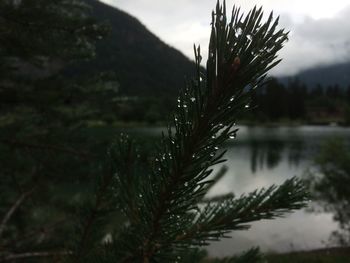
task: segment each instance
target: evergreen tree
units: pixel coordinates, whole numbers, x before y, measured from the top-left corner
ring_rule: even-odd
[[[96,23],[94,19],[89,16],[89,8],[83,1],[61,0],[54,1],[34,0],[5,0],[0,2],[1,36],[1,56],[9,59],[14,58],[24,59],[33,63],[39,63],[43,59],[50,59],[54,58],[58,59],[87,58],[92,56],[94,52],[94,48],[93,41],[102,38],[105,33],[105,29]]]
[[[98,24],[89,16],[90,10],[83,2],[72,0],[31,0],[15,1],[5,0],[0,2],[0,152],[0,261],[13,261],[23,257],[25,261],[35,256],[50,255],[60,249],[66,238],[72,230],[68,222],[68,218],[77,197],[82,194],[84,187],[88,188],[91,175],[98,169],[98,165],[85,165],[93,154],[98,158],[99,151],[104,153],[106,145],[88,136],[86,126],[88,121],[103,117],[101,112],[110,111],[112,99],[117,95],[103,79],[109,76],[92,76],[80,83],[74,82],[59,73],[60,69],[78,59],[87,59],[93,57],[95,42],[107,33],[108,27],[102,24]]]
[[[265,88],[264,99],[262,104],[262,108],[269,118],[271,120],[278,120],[288,115],[288,103],[287,98],[288,100],[287,94],[288,96],[286,89],[283,84],[279,83],[277,79],[271,78],[266,84],[264,88]]]
[[[350,85],[349,85],[346,90],[346,101],[349,106],[350,104]]]
[[[306,114],[305,100],[306,100],[307,95],[307,91],[305,86],[300,83],[298,79],[294,79],[296,80],[289,82],[288,87],[288,115],[290,119],[304,119]]]

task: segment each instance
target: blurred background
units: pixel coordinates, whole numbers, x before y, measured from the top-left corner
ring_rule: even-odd
[[[158,140],[175,105],[178,91],[193,74],[193,44],[201,44],[205,61],[210,30],[211,11],[216,4],[214,0],[147,1],[143,0],[84,0],[81,5],[71,6],[37,0],[19,1],[3,0],[0,9],[0,163],[0,262],[13,252],[20,253],[39,247],[55,248],[66,241],[66,236],[75,232],[72,221],[86,204],[91,204],[96,175],[106,172],[106,152],[115,136],[121,132],[130,134],[142,142],[144,154],[152,157],[154,140]],[[212,190],[211,195],[233,192],[237,195],[262,187],[282,183],[285,179],[297,176],[305,179],[312,196],[309,207],[281,219],[255,223],[251,230],[232,233],[232,238],[212,244],[208,249],[211,256],[227,256],[258,245],[264,252],[281,253],[310,250],[337,254],[346,252],[335,248],[346,248],[349,256],[350,232],[350,0],[317,1],[263,0],[225,1],[229,11],[235,3],[246,13],[255,5],[264,7],[266,18],[273,9],[275,17],[280,16],[280,26],[290,31],[289,40],[279,55],[284,60],[271,72],[268,82],[253,93],[250,112],[242,116],[237,122],[239,130],[237,137],[226,144],[228,150],[225,176]],[[109,232],[115,228],[115,221],[112,217],[104,226]]]

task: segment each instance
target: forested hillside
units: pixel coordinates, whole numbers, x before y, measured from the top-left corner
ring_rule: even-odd
[[[110,35],[105,39],[99,42],[97,46],[96,55],[96,59],[86,62],[77,64],[68,71],[73,75],[80,73],[89,74],[109,71],[115,73],[116,78],[120,84],[120,94],[125,95],[171,95],[175,96],[184,83],[185,76],[191,76],[195,65],[179,51],[167,45],[151,32],[135,18],[124,12],[95,0],[85,0],[92,8],[93,15],[97,20],[109,23],[111,28]]]

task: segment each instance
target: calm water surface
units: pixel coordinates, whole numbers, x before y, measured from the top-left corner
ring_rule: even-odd
[[[332,138],[338,137],[350,142],[350,128],[316,126],[284,127],[265,128],[259,127],[247,127],[241,126],[237,138],[228,142],[225,146],[228,150],[226,157],[229,169],[224,178],[208,194],[213,195],[233,192],[237,195],[251,191],[257,188],[266,187],[272,184],[280,184],[285,180],[294,176],[301,176],[308,168],[312,167],[312,161],[320,146],[326,141]],[[328,246],[328,239],[332,231],[337,230],[337,225],[332,218],[332,214],[322,213],[313,213],[303,210],[286,215],[285,219],[265,220],[254,223],[249,231],[236,231],[232,233],[232,238],[214,243],[209,247],[210,254],[214,256],[226,256],[255,246],[259,246],[263,251],[273,251],[282,252],[296,250],[306,250]],[[157,136],[164,128],[144,128],[138,131],[151,136]],[[216,171],[221,167],[215,167]]]

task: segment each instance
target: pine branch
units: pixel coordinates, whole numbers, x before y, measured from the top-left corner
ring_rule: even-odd
[[[221,170],[217,171],[210,183],[207,184],[205,188],[205,192],[209,192],[216,184],[217,183],[224,177],[228,170],[228,167],[225,165],[224,165],[219,169]]]
[[[295,179],[289,180],[279,187],[273,186],[236,199],[227,195],[223,200],[208,204],[203,210],[199,204],[213,183],[208,177],[212,171],[211,166],[224,162],[225,150],[219,150],[225,141],[236,137],[237,129],[233,129],[236,120],[242,112],[249,110],[250,94],[255,87],[263,82],[267,71],[279,62],[276,54],[282,47],[288,36],[283,30],[276,30],[278,19],[274,21],[271,13],[266,23],[261,23],[263,15],[262,9],[254,9],[244,18],[234,6],[230,22],[227,21],[225,4],[221,6],[218,1],[216,9],[212,14],[212,26],[206,72],[202,70],[200,48],[194,48],[196,67],[195,77],[180,94],[178,101],[178,107],[166,134],[163,133],[162,140],[151,173],[136,177],[132,181],[128,181],[129,176],[124,173],[117,174],[120,192],[120,201],[123,211],[130,220],[130,225],[126,226],[116,242],[121,250],[118,254],[123,262],[150,262],[156,258],[161,261],[169,260],[173,252],[193,246],[205,244],[209,240],[217,240],[225,235],[228,231],[248,228],[247,223],[262,219],[270,219],[281,216],[285,213],[304,206],[306,195],[301,183]],[[137,199],[139,220],[133,220],[134,208],[129,199],[134,197]]]
[[[110,213],[112,209],[103,209],[108,205],[104,204],[109,202],[106,199],[111,189],[111,184],[113,177],[113,173],[111,172],[106,176],[100,177],[101,181],[99,184],[95,195],[95,199],[93,207],[90,210],[83,225],[83,226],[78,244],[73,256],[74,260],[78,261],[84,259],[89,249],[89,245],[91,245],[91,236],[97,221],[108,213]]]
[[[200,202],[205,204],[206,203],[212,203],[221,202],[225,200],[234,198],[236,196],[232,193],[227,193],[225,194],[218,195],[208,198],[203,198]]]
[[[305,194],[306,190],[301,181],[295,178],[286,181],[280,186],[273,185],[266,189],[256,190],[248,195],[242,195],[239,199],[233,198],[224,200],[218,203],[210,203],[204,207],[201,213],[191,229],[185,233],[177,237],[177,241],[183,241],[188,240],[192,245],[194,239],[197,240],[199,245],[207,244],[206,241],[218,240],[231,230],[245,230],[250,227],[247,223],[265,219],[272,219],[283,216],[292,210],[299,209],[305,206],[306,197]]]
[[[0,238],[4,231],[7,223],[15,212],[26,199],[34,192],[34,188],[21,194],[14,203],[4,216],[0,224]]]
[[[114,144],[111,148],[110,153],[112,161],[115,165],[118,164],[117,171],[115,184],[118,185],[119,193],[117,193],[120,199],[120,203],[125,204],[120,207],[132,223],[140,222],[141,217],[139,213],[138,207],[142,205],[143,195],[138,195],[140,186],[138,183],[137,176],[140,176],[140,173],[144,173],[145,171],[139,161],[137,150],[134,146],[134,142],[130,140],[128,136],[122,136]]]

